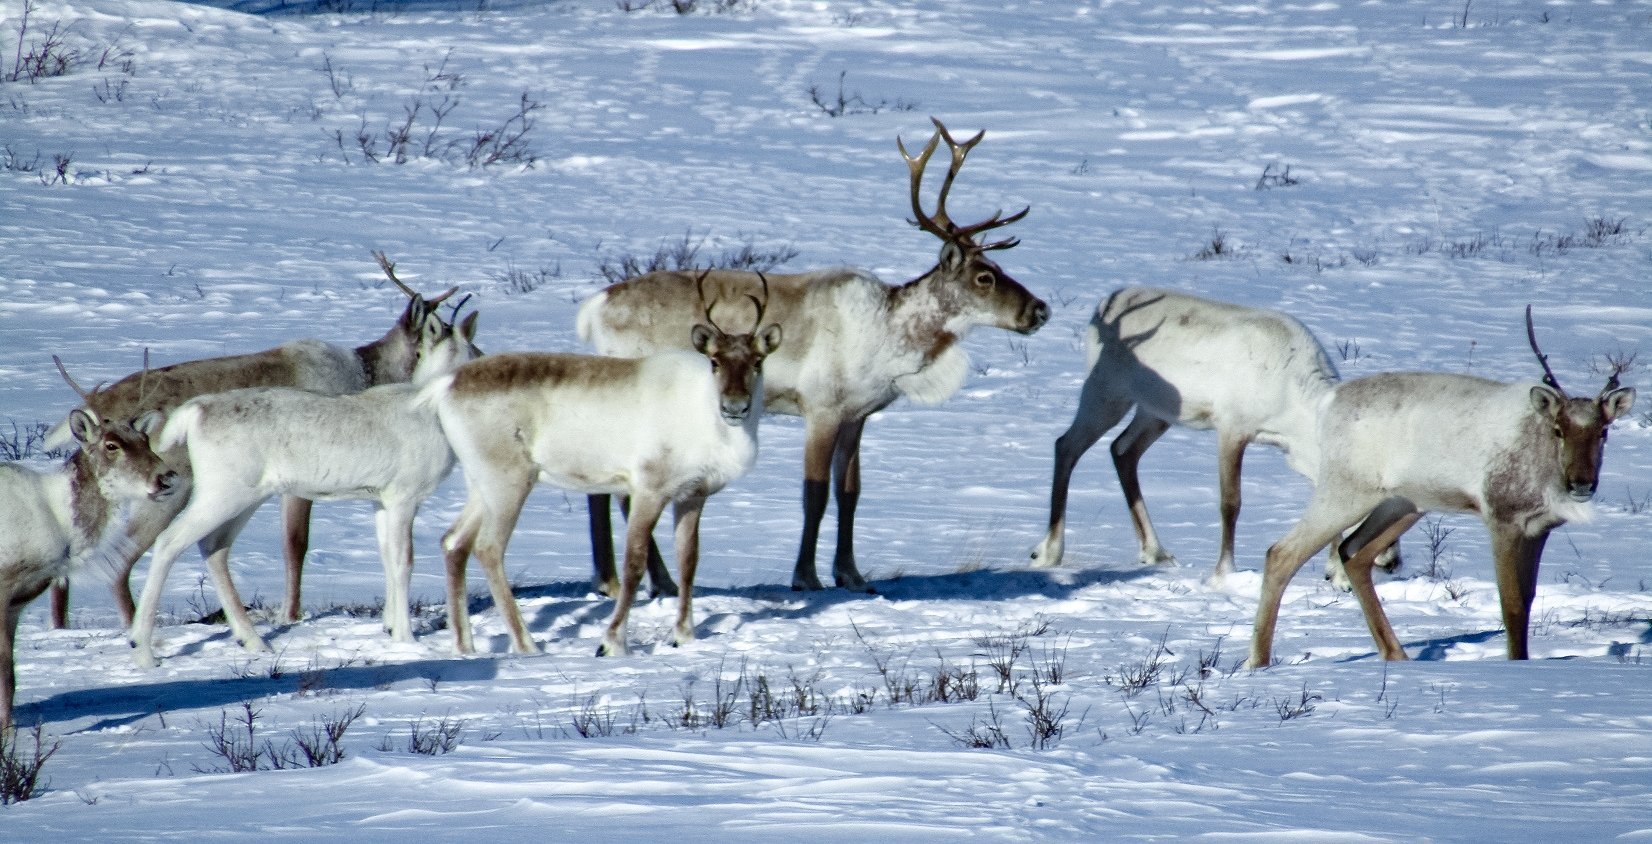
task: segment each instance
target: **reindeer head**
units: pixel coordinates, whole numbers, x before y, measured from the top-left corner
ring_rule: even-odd
[[[959,145],[939,120],[932,117],[936,132],[917,156],[910,156],[899,137],[896,144],[909,167],[911,202],[915,218],[910,222],[942,240],[938,264],[929,274],[957,297],[974,306],[982,322],[1028,335],[1038,330],[1050,317],[1050,307],[1002,270],[986,253],[1013,247],[1020,241],[1013,237],[985,243],[976,241],[977,235],[1015,222],[1027,216],[1030,206],[1005,218],[999,210],[983,221],[961,227],[951,221],[944,207],[953,182],[970,150],[985,137],[983,131]],[[921,206],[921,181],[929,160],[943,139],[948,145],[952,159],[939,190],[935,213],[926,215]]]
[[[692,347],[708,358],[718,387],[721,415],[731,425],[742,425],[755,412],[761,413],[762,389],[762,368],[764,359],[779,347],[782,334],[779,324],[762,325],[768,297],[768,280],[761,272],[757,273],[762,285],[763,298],[747,294],[757,308],[752,333],[731,334],[716,325],[712,318],[713,302],[706,302],[704,284],[707,272],[702,272],[698,280],[699,294],[706,318],[704,323],[696,324],[691,331]]]
[[[57,355],[52,356],[62,377],[82,399],[86,407],[72,411],[69,417],[69,430],[80,449],[72,459],[78,478],[92,481],[107,500],[160,499],[173,493],[179,484],[178,475],[151,449],[150,436],[159,432],[165,417],[158,411],[150,410],[127,422],[101,418],[95,410],[99,389],[85,390],[71,378]]]
[[[1543,384],[1531,388],[1532,405],[1541,418],[1549,423],[1555,440],[1564,488],[1573,500],[1583,502],[1591,499],[1597,489],[1605,444],[1611,422],[1629,412],[1637,395],[1633,388],[1619,386],[1619,376],[1632,365],[1633,357],[1611,359],[1612,371],[1602,391],[1594,398],[1569,397],[1563,390],[1537,345],[1529,304],[1526,310],[1526,324],[1529,342],[1544,371]]]
[[[422,385],[435,378],[453,371],[460,365],[484,354],[474,343],[478,314],[475,310],[461,321],[457,316],[470,298],[468,295],[453,306],[451,322],[433,314],[424,320],[416,355],[416,360],[410,379],[413,385]]]
[[[458,291],[456,286],[437,296],[428,299],[401,281],[395,273],[395,266],[382,251],[373,250],[372,255],[390,280],[407,296],[409,300],[397,322],[385,336],[363,348],[365,360],[369,361],[373,384],[404,382],[409,381],[420,364],[421,354],[429,337],[430,322],[441,323],[437,306]]]

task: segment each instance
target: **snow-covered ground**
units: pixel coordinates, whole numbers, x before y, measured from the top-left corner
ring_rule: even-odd
[[[1300,513],[1308,485],[1264,448],[1247,459],[1236,577],[1206,586],[1217,545],[1213,434],[1174,430],[1143,461],[1146,497],[1180,568],[1143,571],[1108,456],[1099,447],[1078,467],[1064,568],[1031,572],[1025,555],[1044,530],[1053,440],[1069,423],[1083,374],[1082,325],[1108,290],[1141,282],[1292,312],[1314,329],[1347,376],[1414,368],[1534,380],[1520,316],[1528,302],[1560,379],[1576,393],[1599,389],[1602,355],[1652,350],[1652,2],[1241,3],[700,0],[692,14],[622,2],[324,3],[344,13],[269,14],[275,1],[211,6],[149,0],[40,0],[30,12],[23,53],[53,26],[80,61],[63,77],[0,82],[0,434],[58,421],[75,401],[49,362],[54,351],[88,385],[154,364],[265,348],[302,335],[356,345],[384,332],[401,303],[368,254],[382,248],[415,286],[475,293],[485,349],[577,349],[572,314],[609,266],[687,242],[706,260],[733,249],[796,250],[786,270],[850,263],[898,283],[928,269],[938,244],[913,227],[896,136],[921,144],[935,115],[959,132],[988,131],[958,181],[951,211],[962,220],[1032,206],[1002,264],[1055,310],[1036,336],[978,330],[965,389],[939,408],[896,403],[867,426],[857,550],[878,595],[788,590],[799,525],[800,422],[767,419],[758,467],[706,508],[695,644],[667,647],[672,601],[643,602],[632,612],[633,657],[592,657],[610,602],[590,592],[583,501],[548,488],[534,493],[510,551],[509,570],[543,656],[511,657],[491,602],[477,598],[479,656],[452,656],[436,544],[465,495],[457,474],[424,507],[416,530],[419,642],[392,645],[370,612],[383,593],[367,505],[318,504],[303,623],[266,627],[275,655],[243,652],[218,624],[190,623],[216,606],[200,564],[184,559],[167,585],[158,670],[134,667],[105,587],[78,583],[71,630],[48,630],[43,600],[27,611],[19,643],[19,719],[60,743],[39,798],[0,810],[6,840],[453,838],[462,830],[563,840],[935,839],[1586,840],[1652,837],[1652,395],[1613,429],[1593,522],[1565,525],[1550,540],[1536,600],[1532,662],[1507,663],[1485,532],[1470,516],[1433,518],[1406,538],[1408,568],[1379,590],[1414,663],[1380,663],[1354,601],[1325,584],[1316,560],[1286,593],[1272,670],[1242,671],[1264,550]],[[339,765],[235,774],[208,745],[250,709],[272,747],[358,710]],[[271,507],[236,545],[235,571],[244,593],[279,603],[279,555]],[[515,160],[473,169],[462,158],[476,131],[504,125],[527,103],[532,124]],[[366,161],[362,137],[378,151],[417,103],[406,163]],[[15,69],[22,2],[0,4],[0,73]],[[970,685],[975,699],[925,702],[941,677]],[[447,728],[450,753],[409,751]]]

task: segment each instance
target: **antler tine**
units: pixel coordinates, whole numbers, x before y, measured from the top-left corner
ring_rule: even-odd
[[[1638,354],[1632,353],[1627,354],[1618,353],[1606,355],[1606,359],[1612,370],[1608,377],[1607,383],[1602,392],[1610,392],[1617,389],[1621,386],[1619,376],[1633,367]]]
[[[1525,313],[1526,328],[1529,342],[1544,371],[1543,382],[1564,397],[1566,394],[1551,369],[1547,361],[1547,355],[1541,352],[1536,339],[1532,316],[1532,307],[1528,303]]]
[[[473,294],[465,294],[456,304],[452,305],[451,321],[456,323],[458,320],[458,316],[463,307],[467,304],[470,298],[473,298]]]
[[[929,140],[917,156],[909,155],[902,140],[897,135],[897,145],[909,168],[910,175],[909,179],[912,209],[915,217],[912,222],[923,230],[943,239],[951,237],[951,223],[945,216],[944,208],[939,206],[935,216],[931,216],[922,211],[921,196],[921,181],[929,160],[937,148],[942,135],[937,131]]]
[[[936,216],[947,221],[947,229],[952,237],[965,237],[964,230],[952,223],[945,209],[945,204],[957,174],[961,169],[970,150],[984,138],[985,131],[981,130],[974,136],[962,144],[957,143],[940,120],[932,116],[931,120],[940,136],[949,146],[951,161],[938,193]]]
[[[391,262],[383,251],[374,249],[370,252],[389,279],[411,299],[420,295],[400,280],[395,273],[395,264]]]
[[[143,367],[139,382],[138,399],[139,407],[143,407],[146,399],[147,387],[147,376],[150,369],[150,349],[146,346],[143,350]]]
[[[52,358],[58,370],[63,378],[72,389],[85,401],[89,401],[96,390],[88,391],[83,388],[70,376],[58,355],[53,354]]]
[[[762,296],[761,300],[750,294],[746,294],[754,303],[756,307],[756,314],[753,324],[753,333],[761,331],[763,317],[766,311],[766,306],[769,299],[769,285],[765,274],[757,269],[756,274],[759,278],[762,285]]]
[[[716,301],[707,301],[704,284],[712,269],[708,268],[698,273],[696,277],[696,285],[700,301],[705,314],[706,321],[709,326],[720,333],[725,333],[716,324],[712,312]]]

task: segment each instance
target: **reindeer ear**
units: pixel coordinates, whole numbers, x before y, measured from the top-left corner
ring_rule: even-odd
[[[422,345],[432,346],[441,341],[444,334],[451,328],[436,318],[426,318],[420,328]]]
[[[473,311],[461,321],[459,328],[462,337],[468,343],[473,342],[477,328],[477,320],[479,316],[479,311]]]
[[[158,410],[149,410],[139,416],[132,421],[132,427],[138,432],[151,437],[159,434],[164,422],[164,415]]]
[[[691,342],[694,349],[702,354],[710,355],[708,349],[716,338],[716,332],[708,326],[701,324],[696,324],[691,331]]]
[[[957,243],[950,240],[944,242],[940,250],[938,264],[941,269],[948,272],[956,272],[962,268],[966,260],[965,250]]]
[[[1633,405],[1636,397],[1636,390],[1631,387],[1624,387],[1606,393],[1599,398],[1603,413],[1608,421],[1614,420],[1621,417],[1629,412]]]
[[[74,439],[83,445],[89,445],[95,439],[100,423],[95,414],[88,410],[76,409],[71,412],[69,419],[69,427]]]
[[[1545,385],[1534,385],[1530,392],[1530,400],[1535,411],[1544,418],[1552,420],[1558,416],[1565,403],[1565,398],[1557,391]]]
[[[782,334],[781,325],[772,324],[758,334],[757,339],[759,351],[766,356],[773,353],[781,344]]]

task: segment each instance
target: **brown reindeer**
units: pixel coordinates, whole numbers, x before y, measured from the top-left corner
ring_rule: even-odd
[[[191,397],[249,387],[286,386],[328,395],[355,393],[376,385],[409,381],[422,355],[454,334],[454,327],[441,319],[436,307],[456,291],[456,287],[429,300],[405,285],[394,275],[394,265],[380,252],[373,253],[382,268],[409,299],[397,322],[380,339],[352,348],[307,338],[255,353],[189,361],[136,373],[89,393],[70,383],[83,397],[82,407],[104,418],[134,418],[151,409],[166,415]],[[131,626],[135,609],[129,583],[132,567],[188,502],[188,460],[180,448],[162,455],[182,472],[180,494],[140,503],[127,526],[126,560],[116,570],[111,588],[124,625]],[[282,500],[287,578],[282,617],[295,622],[300,614],[301,567],[308,547],[310,500],[286,495]],[[60,628],[67,625],[68,584],[58,583],[52,589],[52,624]],[[67,419],[48,436],[48,442],[62,442],[68,435]]]
[[[840,587],[871,591],[857,567],[853,547],[853,525],[860,492],[860,440],[867,417],[903,395],[923,403],[939,403],[957,391],[968,371],[967,356],[959,342],[978,324],[1031,334],[1049,320],[1049,307],[1006,273],[987,253],[1015,246],[1016,238],[982,242],[978,236],[1024,218],[1028,209],[1004,217],[1001,212],[969,225],[954,224],[944,207],[954,179],[983,132],[960,144],[934,119],[936,131],[916,157],[896,140],[908,167],[914,224],[942,241],[937,264],[918,278],[899,286],[888,285],[866,271],[844,268],[768,277],[768,319],[783,328],[787,342],[768,359],[765,382],[765,406],[769,412],[803,416],[805,424],[802,536],[792,582],[793,589],[821,589],[814,559],[830,481],[838,504],[837,548],[832,571]],[[654,272],[612,285],[583,304],[578,315],[578,334],[601,354],[636,357],[667,349],[689,348],[698,313],[696,287],[704,283],[725,298],[754,294],[761,281],[756,273],[715,270],[706,273]],[[944,139],[951,153],[933,214],[923,211],[920,195],[922,178],[930,158]],[[590,499],[593,542],[599,572],[611,554],[606,497]],[[668,589],[669,577],[651,562],[650,571],[657,590]]]
[[[1248,663],[1255,668],[1271,663],[1273,635],[1284,588],[1305,561],[1342,531],[1364,521],[1342,545],[1345,567],[1381,657],[1401,661],[1407,657],[1381,606],[1372,581],[1372,561],[1428,510],[1479,513],[1489,530],[1510,660],[1528,659],[1528,626],[1542,550],[1551,531],[1566,521],[1586,516],[1598,483],[1608,427],[1632,408],[1636,390],[1618,384],[1629,360],[1617,361],[1604,389],[1595,397],[1570,397],[1562,390],[1537,343],[1528,306],[1526,316],[1527,336],[1544,372],[1543,384],[1506,384],[1465,375],[1433,373],[1386,373],[1339,384],[1319,420],[1320,460],[1316,488],[1301,520],[1268,550]]]

